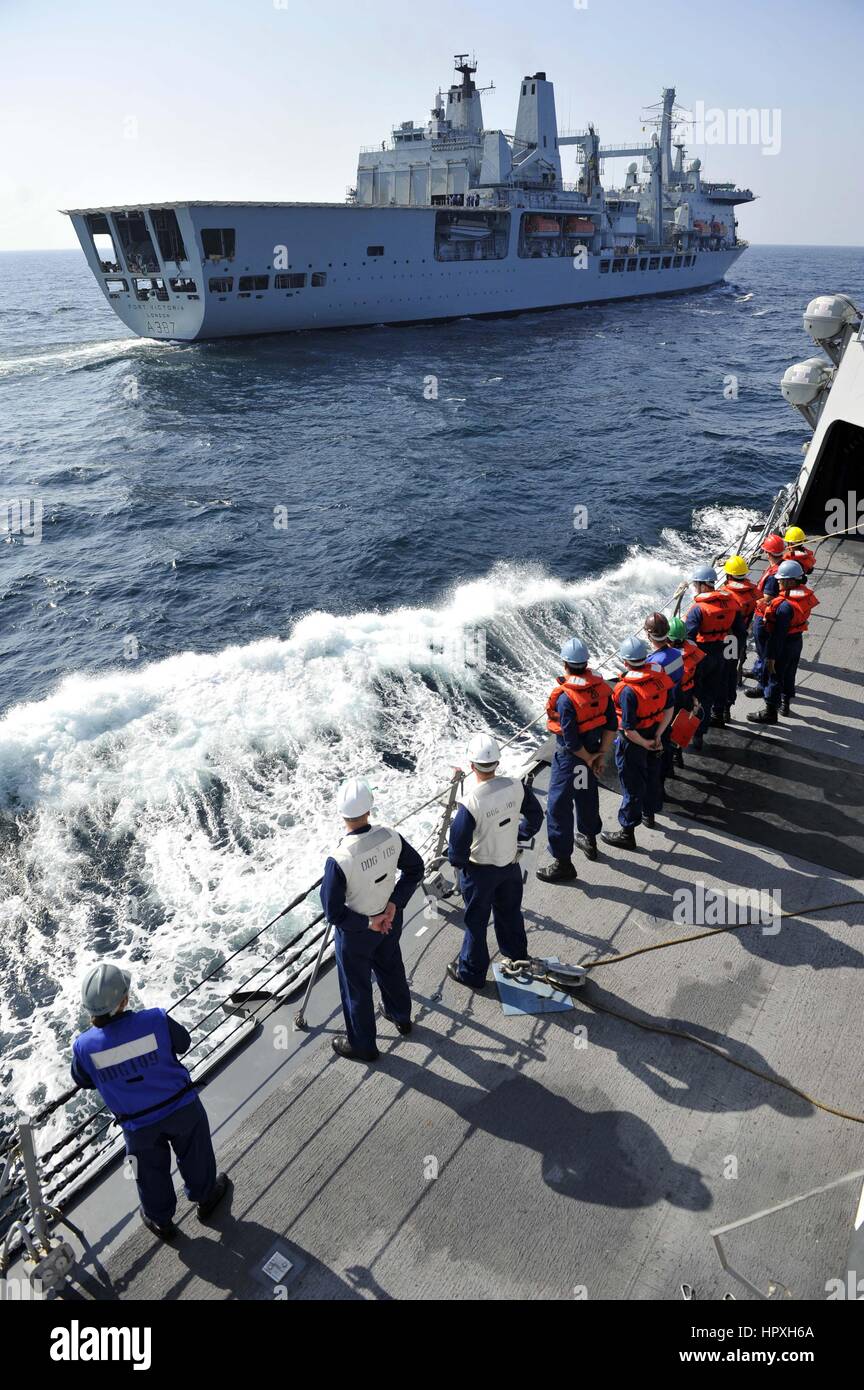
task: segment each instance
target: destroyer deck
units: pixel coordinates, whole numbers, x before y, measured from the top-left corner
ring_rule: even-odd
[[[848,542],[821,546],[816,582],[820,600],[807,641],[796,717],[764,733],[740,722],[754,703],[740,699],[734,728],[716,734],[702,758],[689,754],[657,831],[641,830],[639,854],[604,853],[595,865],[579,863],[579,885],[547,887],[535,880],[531,855],[525,905],[530,952],[574,962],[606,957],[700,929],[673,922],[674,892],[687,884],[778,891],[789,916],[775,935],[754,926],[598,969],[570,1012],[504,1016],[494,985],[475,995],[446,978],[445,964],[458,950],[457,911],[445,907],[436,926],[415,915],[403,936],[415,1007],[415,1031],[404,1040],[383,1022],[375,1068],[335,1060],[328,1044],[341,1023],[334,971],[327,972],[312,998],[309,1034],[292,1034],[289,1053],[273,1049],[273,1029],[290,1024],[297,1000],[267,1021],[261,1037],[205,1091],[220,1162],[235,1184],[230,1203],[204,1228],[181,1196],[180,1233],[173,1246],[160,1245],[136,1222],[133,1187],[116,1173],[78,1203],[70,1218],[94,1234],[81,1285],[85,1297],[239,1299],[282,1297],[261,1269],[276,1248],[294,1263],[280,1285],[288,1299],[548,1299],[674,1299],[687,1282],[701,1299],[753,1296],[721,1266],[710,1233],[862,1168],[862,1126],[829,1114],[693,1043],[635,1026],[684,1028],[757,1070],[788,1078],[812,1097],[864,1114],[860,1040],[861,969],[864,964],[864,721],[861,698],[864,664],[864,546]],[[723,1241],[730,1264],[767,1296],[824,1299],[827,1279],[846,1276],[846,1254],[861,1177],[732,1231]],[[606,825],[614,823],[617,794],[601,793]],[[627,1015],[629,1021],[590,1008],[591,1001]]]

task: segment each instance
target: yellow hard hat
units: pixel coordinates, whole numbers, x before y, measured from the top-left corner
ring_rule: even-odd
[[[749,568],[746,561],[743,556],[736,554],[729,557],[724,566],[725,573],[733,577],[742,577],[748,574]]]
[[[807,538],[805,533],[799,526],[793,526],[785,531],[784,540],[788,543],[800,543],[805,542]]]

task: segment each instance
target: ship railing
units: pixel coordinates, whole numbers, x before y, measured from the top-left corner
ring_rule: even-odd
[[[0,1147],[0,1278],[11,1255],[23,1245],[29,1249],[46,1213],[59,1222],[72,1198],[117,1160],[123,1147],[117,1121],[105,1105],[98,1105],[79,1118],[73,1108],[91,1093],[75,1087],[62,1092],[32,1116],[22,1117],[13,1137]],[[311,919],[223,995],[213,999],[198,1018],[185,1024],[191,1036],[200,1035],[183,1058],[196,1087],[203,1087],[231,1056],[258,1034],[263,1023],[305,985],[322,961],[333,956],[333,946],[325,953],[323,947],[328,928],[318,902],[309,904],[324,880],[320,878],[296,895],[279,913],[218,962],[170,1005],[169,1015],[214,982],[233,961],[251,949],[282,920],[304,906],[312,912]],[[450,782],[392,824],[401,828],[425,811],[443,803],[441,820],[418,846],[426,867],[425,883],[438,869],[463,772],[456,768]],[[747,524],[736,551],[754,560],[766,535],[783,527],[798,506],[797,482],[778,492],[765,522]],[[547,762],[541,755],[545,737],[538,743],[532,732],[545,720],[545,711],[514,732],[500,744],[502,751],[518,746],[529,758],[519,775],[532,778]],[[33,1133],[65,1106],[73,1107],[70,1126],[37,1154]],[[592,664],[611,675],[617,659],[617,646],[601,654]],[[682,583],[665,602],[662,611],[677,614],[688,584]],[[42,1209],[34,1214],[31,1197],[35,1173],[41,1192]],[[714,556],[715,566],[726,553],[725,549]],[[757,538],[748,545],[748,538],[755,530]]]

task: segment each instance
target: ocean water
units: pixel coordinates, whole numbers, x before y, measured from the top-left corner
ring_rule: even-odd
[[[778,393],[784,367],[814,351],[800,324],[803,307],[819,291],[861,292],[860,252],[841,249],[752,247],[721,286],[697,294],[480,322],[171,345],[131,338],[107,308],[78,252],[0,254],[0,658],[0,1117],[38,1105],[67,1085],[68,1043],[79,1022],[77,979],[101,955],[131,961],[140,1000],[168,1004],[316,878],[338,830],[332,798],[344,775],[368,775],[384,819],[400,817],[442,787],[476,727],[511,734],[541,711],[562,636],[578,630],[596,652],[607,651],[669,597],[690,563],[734,544],[796,472],[808,431]],[[225,974],[236,981],[312,914],[312,903],[270,933]],[[434,831],[436,810],[408,820],[404,832],[422,848]],[[23,531],[7,504],[25,502]]]

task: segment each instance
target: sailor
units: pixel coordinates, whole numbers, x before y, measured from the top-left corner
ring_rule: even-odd
[[[656,813],[662,809],[662,783],[661,772],[662,736],[673,717],[674,685],[668,675],[648,664],[650,653],[649,644],[639,636],[626,638],[617,652],[625,667],[625,673],[614,688],[613,697],[619,720],[619,731],[615,746],[615,760],[622,792],[622,798],[618,814],[620,831],[602,833],[603,841],[618,848],[636,849],[635,827],[644,822],[649,829],[654,827]]]
[[[673,720],[680,710],[693,711],[696,704],[695,690],[696,668],[705,659],[705,650],[687,637],[685,624],[680,617],[675,617],[669,621],[669,638],[672,644],[680,650],[683,662],[683,670],[681,679],[674,692]],[[677,766],[683,766],[683,754],[681,748],[672,743],[673,762]]]
[[[700,727],[692,741],[693,747],[698,750],[702,745],[705,729],[709,722],[718,726],[725,726],[725,716],[727,681],[727,660],[737,663],[743,637],[743,622],[737,601],[728,590],[716,587],[716,573],[710,564],[698,564],[690,577],[694,588],[694,601],[684,617],[688,637],[699,644],[705,651],[705,659],[696,670],[696,695],[702,710]]]
[[[778,595],[769,601],[763,618],[766,635],[765,659],[760,689],[747,694],[762,694],[765,702],[764,709],[748,716],[748,721],[756,723],[777,724],[779,710],[785,715],[791,715],[791,702],[795,692],[795,679],[811,611],[818,603],[818,598],[806,584],[802,566],[795,560],[784,560],[777,570],[776,579],[779,589]]]
[[[385,1018],[394,1024],[401,1035],[411,1033],[411,1000],[400,948],[403,910],[424,877],[424,862],[417,852],[397,831],[369,823],[374,800],[367,781],[351,778],[340,787],[336,807],[345,822],[346,835],[325,864],[321,893],[324,916],[335,929],[335,956],[347,1036],[334,1038],[331,1048],[341,1057],[371,1062],[378,1059],[372,980],[373,974],[381,993]]]
[[[805,577],[809,577],[815,566],[815,553],[804,544],[808,538],[799,526],[792,526],[785,531],[784,538],[786,545],[783,555],[784,560],[792,559],[801,565]]]
[[[578,875],[572,860],[574,845],[574,806],[575,810],[575,843],[590,861],[597,858],[597,836],[602,829],[597,775],[602,769],[618,728],[611,687],[588,667],[589,653],[584,643],[576,637],[565,642],[560,652],[565,674],[558,677],[546,704],[547,728],[556,735],[556,749],[552,764],[547,798],[546,815],[549,849],[554,861],[537,871],[537,877],[546,882],[561,882],[576,879]]]
[[[761,675],[766,637],[763,626],[763,612],[767,604],[763,604],[761,600],[776,597],[779,590],[775,577],[777,569],[784,555],[785,545],[783,538],[775,534],[769,534],[761,544],[761,548],[768,562],[765,569],[756,584],[757,602],[752,623],[752,631],[756,655],[753,667],[744,674],[758,680]]]
[[[736,699],[738,687],[744,685],[742,672],[750,629],[759,596],[755,583],[749,579],[749,567],[744,556],[733,554],[724,563],[725,578],[719,587],[730,591],[738,602],[743,626],[738,662],[726,662],[727,689],[724,714],[729,718]]]
[[[190,1033],[163,1009],[129,1010],[130,973],[111,962],[93,965],[82,980],[81,999],[92,1025],[73,1042],[72,1078],[78,1087],[97,1090],[120,1124],[137,1185],[142,1223],[163,1241],[175,1235],[176,1196],[171,1175],[172,1149],[189,1199],[197,1204],[198,1219],[204,1221],[224,1197],[230,1185],[226,1174],[217,1174],[208,1118],[186,1067],[177,1058],[191,1047]]]
[[[490,961],[486,933],[491,913],[498,948],[505,957],[524,961],[528,955],[526,934],[521,909],[523,882],[518,859],[519,840],[530,840],[542,826],[543,811],[532,789],[517,778],[497,775],[501,749],[495,739],[482,733],[474,736],[467,749],[474,783],[466,786],[450,828],[448,858],[458,872],[459,883],[465,906],[463,943],[458,959],[449,963],[446,970],[453,980],[474,989],[483,989]]]
[[[662,613],[654,612],[647,619],[644,626],[644,631],[651,648],[647,664],[656,669],[663,670],[673,683],[673,718],[679,689],[684,673],[684,662],[680,647],[672,644],[669,638],[669,621]],[[669,738],[668,726],[663,735],[663,747],[661,759],[661,778],[664,782],[668,776],[675,777],[673,752],[674,746]]]

